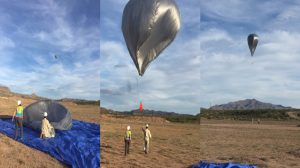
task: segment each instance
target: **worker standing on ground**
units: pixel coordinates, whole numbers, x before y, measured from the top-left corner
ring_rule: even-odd
[[[41,127],[41,131],[40,138],[51,138],[55,137],[55,131],[53,127],[49,122],[47,119],[47,112],[44,112],[44,119],[42,121]]]
[[[127,126],[127,130],[126,130],[124,139],[125,145],[125,157],[128,153],[129,155],[129,149],[131,141],[131,133],[132,135],[130,128],[130,126]]]
[[[13,115],[12,122],[15,118],[15,141],[18,137],[18,128],[20,128],[21,134],[20,132],[21,141],[23,138],[23,108],[21,100],[18,100],[17,103],[18,106],[17,106],[16,110]]]
[[[148,154],[149,150],[149,145],[151,137],[151,133],[149,129],[148,130],[149,125],[147,123],[146,125],[146,129],[142,128],[142,130],[144,134],[144,148],[145,154]]]

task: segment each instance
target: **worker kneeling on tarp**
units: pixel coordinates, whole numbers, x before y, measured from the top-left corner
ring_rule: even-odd
[[[55,130],[52,125],[51,125],[47,119],[47,112],[44,112],[44,119],[42,121],[41,127],[41,131],[40,138],[51,138],[55,137]]]

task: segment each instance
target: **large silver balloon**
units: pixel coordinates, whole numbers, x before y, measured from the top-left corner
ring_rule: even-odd
[[[139,74],[141,77],[150,63],[150,62],[157,58],[162,51],[173,41],[177,33],[180,28],[180,15],[177,6],[173,0],[130,0],[125,7],[123,12],[122,25],[123,36],[124,36],[128,50],[135,64]]]
[[[251,54],[252,57],[254,53],[258,43],[259,38],[258,35],[254,34],[250,34],[247,39],[248,40],[248,44]]]

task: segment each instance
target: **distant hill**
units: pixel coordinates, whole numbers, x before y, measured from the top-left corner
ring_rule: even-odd
[[[0,84],[0,97],[5,97],[12,96],[10,89],[8,87],[2,86]]]
[[[1,85],[0,86],[0,97],[4,98],[7,97],[17,96],[18,97],[31,99],[38,100],[46,100],[50,98],[48,98],[42,97],[35,94],[36,93],[28,94],[24,94],[12,92],[8,87]],[[71,102],[82,105],[100,105],[100,100],[88,100],[80,99],[68,98],[64,98],[62,99],[58,99],[55,101],[67,102]]]
[[[141,113],[139,109],[134,109],[136,110],[126,111],[122,112],[125,113],[132,115],[137,115],[152,116],[158,116],[162,117],[171,116],[192,116],[194,115],[185,114],[181,114],[173,112],[159,111],[152,110],[146,109],[144,109]]]
[[[173,122],[189,123],[198,122],[198,117],[200,116],[195,115],[185,114],[181,114],[173,112],[158,111],[146,109],[143,110],[143,112],[140,112],[139,109],[135,109],[130,111],[116,111],[102,107],[101,108],[101,114],[113,114],[129,116],[146,116],[150,117],[152,116],[165,118],[167,120]]]
[[[30,94],[23,94],[12,92],[8,87],[1,85],[0,86],[0,97],[7,97],[18,96],[22,98],[37,99],[45,99],[47,98],[40,97],[33,93],[29,95]]]
[[[100,100],[88,100],[78,99],[66,98],[62,98],[64,99],[59,99],[56,101],[67,102],[71,102],[81,105],[99,105],[100,107]]]
[[[291,109],[291,107],[285,107],[281,105],[273,105],[275,104],[261,102],[255,99],[244,99],[246,100],[241,100],[233,102],[230,102],[226,104],[216,105],[209,108],[209,109],[214,110],[246,110],[263,109]]]
[[[6,93],[10,93],[11,92],[9,88],[5,86],[1,85],[0,86],[0,93],[2,94]]]
[[[209,108],[208,109],[202,108],[201,109],[200,117],[206,118],[209,119],[223,119],[246,120],[259,119],[276,120],[300,120],[300,109],[295,109],[290,107],[286,107],[281,105],[273,105],[275,104],[261,102],[257,100],[253,99],[246,99],[228,103],[226,104],[216,105]]]

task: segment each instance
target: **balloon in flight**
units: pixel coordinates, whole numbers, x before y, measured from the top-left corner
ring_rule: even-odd
[[[250,34],[247,39],[249,48],[250,50],[251,56],[253,56],[258,43],[259,38],[258,35],[254,34]]]
[[[142,76],[146,70],[149,64],[160,55],[163,50],[175,39],[176,35],[180,28],[180,14],[177,6],[174,0],[130,0],[126,5],[123,12],[122,21],[122,30],[123,34],[128,50],[133,61],[137,69],[140,76]]]

